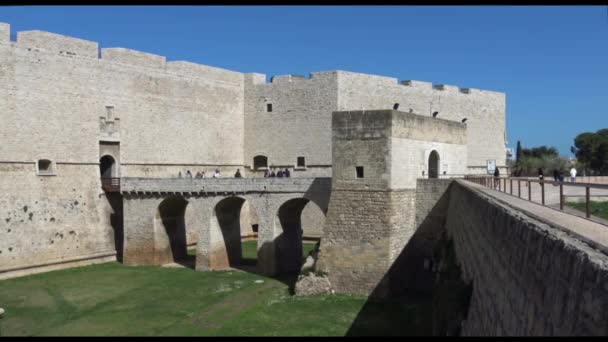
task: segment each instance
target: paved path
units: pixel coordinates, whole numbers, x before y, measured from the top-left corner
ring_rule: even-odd
[[[585,200],[585,187],[573,187],[564,185],[563,190],[566,197],[566,201],[576,202]],[[552,183],[545,183],[545,204],[548,205],[559,204],[559,186],[552,185]],[[590,192],[591,199],[594,201],[608,201],[608,189],[591,189]],[[531,199],[533,202],[542,203],[541,185],[537,183],[531,183]],[[522,181],[520,190],[521,198],[528,199],[528,191],[527,182]],[[513,195],[518,196],[518,186],[516,181],[513,181]],[[508,180],[506,190],[509,194],[511,190]]]
[[[574,215],[563,212],[556,209],[515,197],[514,196],[490,189],[474,183],[466,181],[466,185],[473,187],[503,203],[504,204],[517,210],[521,211],[527,215],[575,235],[580,239],[607,253],[608,253],[608,226]]]

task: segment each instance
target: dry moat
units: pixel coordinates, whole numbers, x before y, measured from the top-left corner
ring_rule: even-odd
[[[289,293],[295,277],[270,278],[243,271],[196,272],[191,269],[153,266],[128,267],[116,262],[111,262],[0,281],[0,299],[7,313],[1,323],[1,336],[93,335],[97,336],[154,335],[287,336],[402,335],[431,335],[431,313],[429,301],[423,298],[372,303],[362,296],[332,295],[297,297]],[[247,241],[242,244],[244,261],[255,261],[255,241]],[[307,242],[303,247],[306,254],[314,245]]]

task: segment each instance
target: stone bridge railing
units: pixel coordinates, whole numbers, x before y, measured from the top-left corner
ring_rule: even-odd
[[[126,177],[121,179],[121,193],[167,193],[190,194],[221,194],[266,193],[305,193],[311,191],[327,191],[331,189],[331,177],[303,178],[208,178],[203,179],[185,178],[142,178]]]

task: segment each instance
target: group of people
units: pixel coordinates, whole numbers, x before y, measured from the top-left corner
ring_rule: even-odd
[[[289,169],[285,168],[284,170],[279,169],[276,173],[274,169],[266,170],[264,174],[264,178],[273,177],[286,178],[290,177],[290,173]],[[180,170],[178,174],[178,178],[188,178],[201,179],[208,178],[204,171],[200,171],[195,174],[194,178],[190,170],[187,170],[184,177]],[[211,178],[221,178],[220,170],[216,169]],[[236,172],[234,175],[234,178],[243,178],[239,168]]]
[[[556,183],[563,183],[564,179],[563,175],[561,174],[559,170],[555,169],[553,172],[553,176],[555,184]],[[570,176],[570,182],[575,183],[576,181],[577,170],[573,167],[569,170]],[[500,173],[498,168],[495,168],[494,175],[495,179],[494,184],[494,188],[499,187],[499,181]],[[544,174],[542,168],[538,168],[538,174],[539,180],[543,181],[544,178]]]
[[[207,178],[207,177],[204,171],[198,171],[194,177],[193,176],[190,170],[187,170],[185,174],[185,178],[189,178],[202,179]],[[220,170],[216,169],[212,175],[212,178],[221,178]],[[240,168],[239,170],[238,168],[234,176],[236,178],[241,178]],[[184,178],[181,171],[179,171],[178,176],[178,178]]]
[[[278,178],[285,177],[290,177],[290,172],[286,167],[284,170],[280,170],[280,168],[276,174],[274,169],[268,170],[265,171],[264,176],[265,178],[270,177],[280,177]]]
[[[553,177],[555,182],[557,183],[561,183],[565,180],[564,179],[563,175],[556,168],[553,172]],[[570,180],[572,183],[576,183],[576,178],[577,170],[573,167],[569,170],[570,176]],[[543,173],[541,168],[539,168],[539,179],[542,180],[543,178]]]

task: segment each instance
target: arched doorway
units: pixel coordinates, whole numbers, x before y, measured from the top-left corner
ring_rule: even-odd
[[[112,156],[108,155],[104,155],[100,160],[100,172],[101,178],[116,178],[117,176],[115,159]]]
[[[430,154],[428,164],[428,170],[429,178],[438,178],[439,172],[439,163],[440,159],[439,155],[437,151],[433,150]]]
[[[186,226],[185,221],[185,213],[188,202],[184,198],[177,196],[171,196],[162,201],[158,207],[155,220],[156,231],[158,235],[156,250],[157,263],[161,264],[170,263],[178,263],[190,267],[194,267],[194,258],[188,257],[187,252]]]

